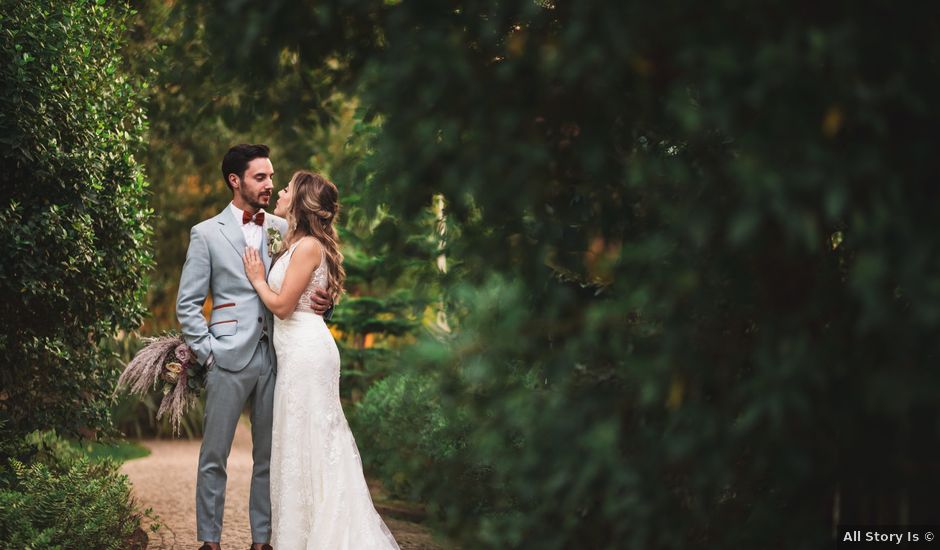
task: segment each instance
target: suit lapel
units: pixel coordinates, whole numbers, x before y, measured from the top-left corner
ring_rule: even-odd
[[[237,223],[228,206],[215,218],[220,226],[220,231],[240,257],[243,255],[246,247],[246,242],[241,228]]]

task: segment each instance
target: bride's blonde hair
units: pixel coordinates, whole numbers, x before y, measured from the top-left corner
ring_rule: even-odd
[[[298,171],[293,174],[290,183],[292,194],[286,218],[288,223],[288,240],[292,241],[303,236],[314,236],[322,245],[328,261],[328,281],[327,291],[337,303],[343,291],[346,274],[342,264],[344,257],[339,248],[339,240],[335,225],[340,208],[337,186],[321,175],[305,171]]]

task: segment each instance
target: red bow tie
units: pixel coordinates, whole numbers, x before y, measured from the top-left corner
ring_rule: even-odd
[[[262,211],[258,211],[253,217],[248,211],[243,211],[243,224],[247,224],[253,222],[260,226],[262,226],[264,222],[265,213]]]

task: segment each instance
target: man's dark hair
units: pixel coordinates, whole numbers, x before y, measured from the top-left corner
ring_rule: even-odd
[[[223,159],[221,167],[223,178],[227,185],[231,190],[232,186],[228,180],[228,174],[236,174],[240,179],[243,178],[248,165],[251,161],[257,158],[269,158],[269,149],[266,145],[260,144],[240,144],[230,148]]]

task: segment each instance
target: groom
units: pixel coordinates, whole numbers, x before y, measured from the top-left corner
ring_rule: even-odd
[[[284,219],[263,212],[272,197],[274,173],[267,146],[242,144],[231,147],[222,161],[222,175],[232,194],[232,201],[222,212],[192,228],[187,256],[182,271],[177,302],[177,314],[184,338],[202,364],[207,366],[204,432],[199,461],[196,492],[197,538],[205,543],[199,550],[219,550],[220,546],[227,476],[226,464],[239,418],[245,404],[249,403],[253,450],[253,468],[249,501],[249,518],[254,550],[271,550],[271,509],[269,483],[273,399],[276,373],[276,357],[271,344],[273,319],[245,275],[242,256],[247,245],[260,250],[266,273],[272,263],[268,248],[269,230],[276,230],[286,237],[287,223]],[[323,291],[311,296],[316,312],[328,319],[332,310],[330,297]],[[209,321],[203,316],[203,304],[211,296],[212,309]]]

